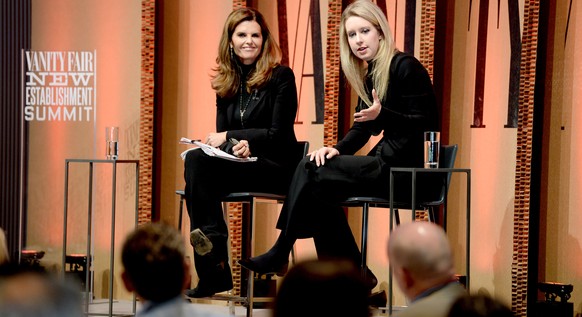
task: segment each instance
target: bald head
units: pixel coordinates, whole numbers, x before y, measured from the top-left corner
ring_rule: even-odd
[[[418,221],[399,225],[392,232],[388,244],[388,254],[390,263],[393,268],[398,283],[400,287],[409,297],[413,297],[424,290],[449,281],[454,278],[454,271],[452,259],[451,249],[444,230],[439,226],[429,222]]]

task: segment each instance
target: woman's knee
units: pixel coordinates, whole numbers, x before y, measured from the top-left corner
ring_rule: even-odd
[[[298,169],[304,169],[302,170],[311,169],[315,167],[316,167],[314,159],[313,162],[308,155],[300,161],[298,165]]]
[[[186,154],[185,161],[185,167],[187,168],[191,168],[197,166],[198,166],[205,160],[207,156],[203,151],[199,150],[191,150]]]

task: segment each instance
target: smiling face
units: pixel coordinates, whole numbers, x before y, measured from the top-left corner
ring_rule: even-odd
[[[231,39],[231,44],[235,53],[243,64],[249,65],[255,62],[261,51],[263,43],[263,39],[260,25],[255,21],[243,21],[236,26]]]
[[[357,57],[367,62],[372,60],[377,54],[379,47],[379,42],[382,38],[382,36],[378,30],[367,20],[356,16],[351,16],[345,22],[345,29],[351,51]]]

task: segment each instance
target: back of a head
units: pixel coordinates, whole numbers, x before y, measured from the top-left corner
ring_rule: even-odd
[[[182,293],[186,274],[185,251],[184,239],[178,230],[166,224],[160,223],[149,223],[139,227],[127,236],[122,249],[122,261],[126,275],[138,295],[147,300],[155,302],[162,302],[174,298]]]
[[[420,221],[416,221],[410,223],[402,224],[392,231],[388,244],[388,253],[390,261],[395,267],[403,267],[420,279],[431,279],[438,280],[451,278],[454,274],[451,248],[443,228],[433,223]]]
[[[16,265],[7,265],[2,268],[0,275],[0,316],[7,317],[81,317],[85,315],[83,311],[81,292],[80,288],[75,285],[61,279],[51,273],[27,268]]]
[[[292,267],[285,277],[278,291],[274,311],[274,317],[303,316],[301,317],[338,316],[365,317],[370,316],[368,301],[368,290],[358,268],[351,261],[326,259],[328,260],[309,260],[301,262]]]
[[[456,300],[451,307],[448,317],[513,317],[515,316],[509,307],[498,300],[488,295],[481,294],[477,295],[467,295]]]

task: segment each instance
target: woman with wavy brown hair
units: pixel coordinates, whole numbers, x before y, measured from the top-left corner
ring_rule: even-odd
[[[185,292],[188,297],[207,297],[219,292],[230,290],[233,286],[230,268],[228,261],[227,243],[228,233],[221,205],[221,198],[230,192],[238,191],[286,193],[294,169],[297,163],[295,152],[298,146],[294,130],[294,125],[297,109],[297,94],[294,74],[290,68],[280,64],[281,52],[261,14],[254,9],[243,8],[231,12],[226,21],[219,44],[218,54],[211,83],[216,93],[216,131],[208,133],[203,142],[239,157],[257,157],[257,161],[241,163],[210,156],[199,150],[189,151],[185,159],[185,198],[191,225],[191,242],[194,248],[194,262],[199,279],[198,286]]]

